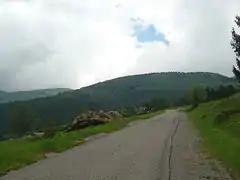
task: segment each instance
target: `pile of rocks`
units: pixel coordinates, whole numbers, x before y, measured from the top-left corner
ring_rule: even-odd
[[[73,121],[68,127],[67,130],[70,131],[71,131],[84,128],[90,126],[94,126],[111,122],[113,120],[119,118],[123,117],[122,116],[119,112],[115,111],[111,111],[105,112],[102,110],[98,111],[88,111],[87,113],[83,113],[77,116]]]

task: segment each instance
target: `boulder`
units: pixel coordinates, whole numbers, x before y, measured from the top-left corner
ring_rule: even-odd
[[[122,117],[122,113],[121,115],[118,111],[109,111],[108,114],[113,118],[121,118]]]
[[[105,111],[101,110],[99,111],[88,111],[87,113],[83,113],[75,117],[72,123],[68,126],[67,131],[70,131],[84,128],[90,126],[94,126],[102,124],[108,123],[117,118],[123,117],[122,116],[119,112],[115,111],[103,112]]]

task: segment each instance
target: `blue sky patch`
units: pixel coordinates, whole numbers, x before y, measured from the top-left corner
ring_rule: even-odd
[[[157,31],[156,27],[152,24],[149,24],[147,27],[143,26],[143,22],[141,21],[132,19],[132,21],[136,23],[137,24],[133,27],[134,31],[134,34],[131,36],[136,36],[137,40],[141,43],[152,42],[158,41],[162,42],[166,45],[168,46],[169,45],[169,41],[166,39],[165,35],[161,32]]]

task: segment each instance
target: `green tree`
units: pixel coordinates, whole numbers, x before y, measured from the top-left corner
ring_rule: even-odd
[[[145,107],[146,107],[147,111],[155,111],[163,109],[167,107],[168,105],[165,99],[157,97],[158,98],[153,98],[153,99],[147,102],[142,103],[141,105]]]
[[[26,106],[24,103],[20,102],[16,102],[11,104],[8,113],[8,120],[11,134],[17,136],[21,136],[25,134],[26,132],[30,131],[32,127],[32,123],[34,118],[34,116],[33,112],[30,107]]]
[[[240,83],[240,59],[239,61],[240,55],[240,35],[236,33],[235,29],[233,27],[232,32],[232,38],[231,45],[236,55],[236,65],[233,66],[233,72],[235,76],[238,80]],[[240,28],[240,16],[236,16],[235,22],[238,28],[239,26]]]
[[[205,87],[201,85],[196,85],[198,86],[194,86],[192,89],[191,87],[188,94],[188,98],[190,102],[193,106],[194,107],[196,107],[200,104],[198,103],[204,102],[207,98],[207,92]]]

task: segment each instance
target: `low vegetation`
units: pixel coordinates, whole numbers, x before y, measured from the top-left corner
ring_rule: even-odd
[[[4,174],[10,170],[19,168],[23,166],[34,162],[40,159],[45,158],[46,153],[55,152],[60,152],[72,147],[83,143],[85,138],[89,136],[101,133],[109,133],[123,128],[127,126],[130,122],[141,119],[147,119],[163,112],[164,111],[157,111],[157,112],[129,117],[124,119],[119,119],[106,124],[92,127],[88,127],[77,131],[72,131],[67,133],[62,131],[57,132],[52,138],[41,137],[37,136],[29,136],[19,139],[4,141],[0,142],[0,174]]]
[[[239,156],[240,148],[240,96],[236,95],[229,98],[224,99],[201,104],[196,108],[188,113],[189,116],[199,130],[204,140],[204,144],[209,150],[211,154],[219,159],[226,165],[234,172],[239,176],[240,172],[240,160]]]

